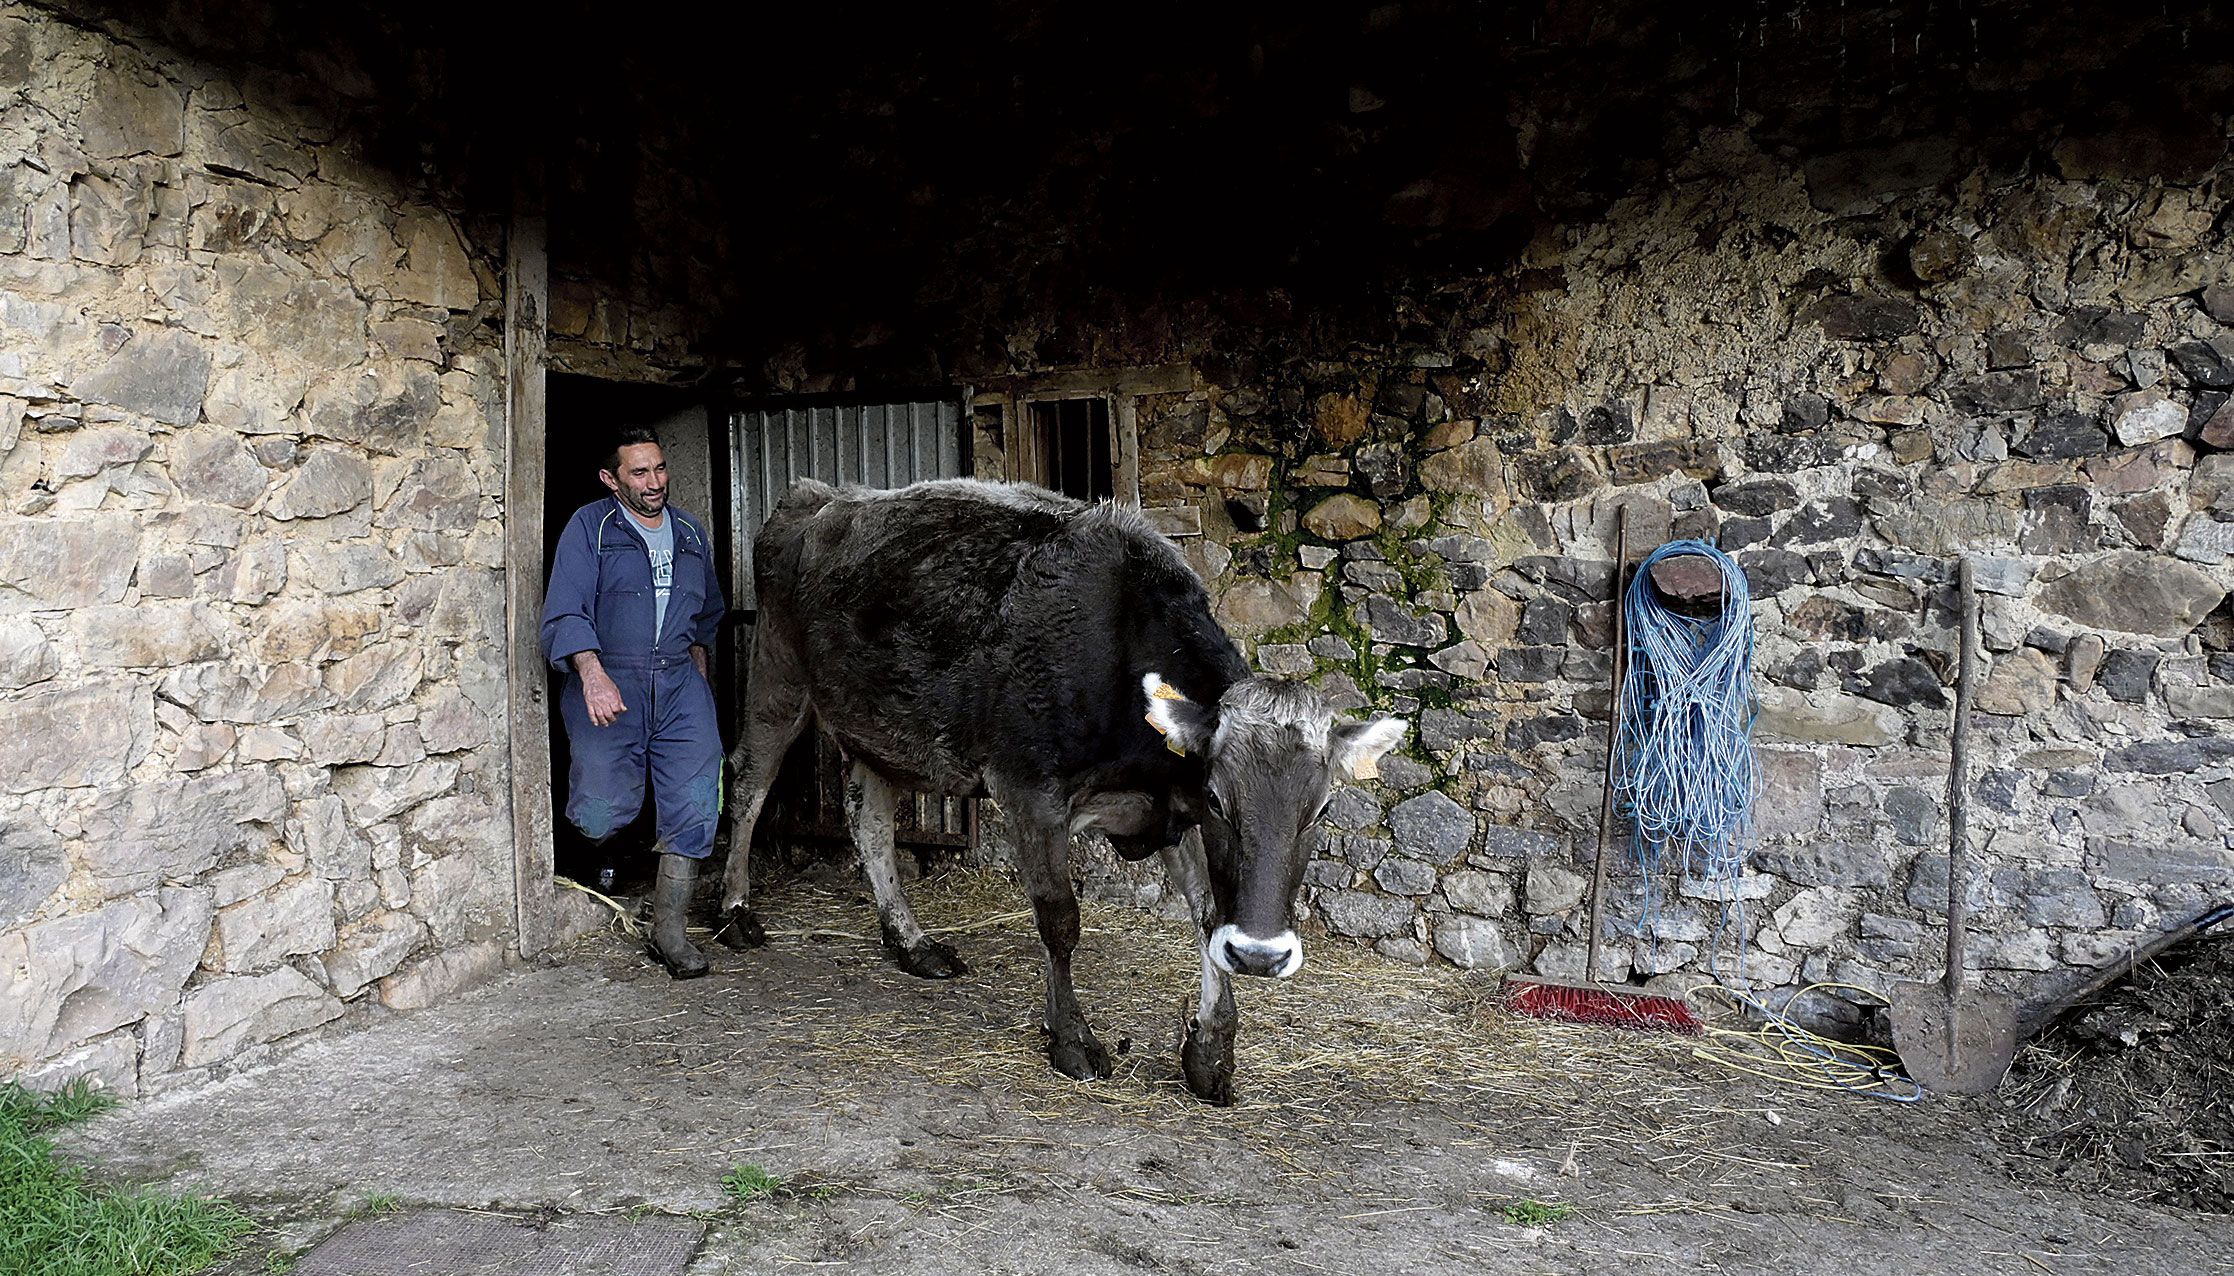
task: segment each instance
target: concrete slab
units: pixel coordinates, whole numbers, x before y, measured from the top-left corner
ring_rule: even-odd
[[[705,1229],[698,1223],[662,1218],[575,1217],[535,1222],[450,1210],[418,1210],[357,1220],[316,1246],[293,1267],[293,1276],[577,1276],[677,1276],[691,1260]]]
[[[1115,909],[1091,909],[1079,965],[1082,1000],[1112,1046],[1130,1044],[1110,1081],[1082,1085],[1052,1074],[1040,1056],[1037,945],[1022,911],[962,922],[970,978],[926,985],[889,968],[865,900],[765,899],[774,943],[751,953],[716,952],[713,978],[674,984],[619,937],[593,937],[549,967],[517,973],[451,1004],[336,1033],[251,1072],[134,1103],[69,1132],[63,1148],[111,1176],[227,1195],[275,1223],[261,1246],[298,1253],[380,1197],[544,1221],[681,1216],[710,1224],[692,1276],[789,1268],[938,1273],[1173,1270],[1249,1272],[1530,1270],[1626,1276],[1637,1269],[1902,1272],[2232,1270],[2222,1220],[2012,1185],[1975,1110],[1936,1101],[1906,1108],[1708,1073],[1674,1044],[1510,1020],[1482,1008],[1486,980],[1325,954],[1287,985],[1245,987],[1240,1104],[1224,1111],[1199,1106],[1178,1087],[1174,1054],[1187,940],[1175,927]],[[756,1165],[783,1182],[774,1194],[743,1202],[724,1194],[724,1172]],[[1575,1206],[1563,1223],[1516,1226],[1505,1209],[1531,1199]],[[1427,1043],[1395,1063],[1357,1054],[1381,1032]]]

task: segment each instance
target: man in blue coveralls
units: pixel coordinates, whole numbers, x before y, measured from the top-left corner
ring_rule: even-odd
[[[567,674],[560,704],[572,756],[566,817],[593,843],[602,843],[633,821],[641,810],[648,770],[654,801],[660,854],[649,952],[677,980],[706,975],[709,963],[687,936],[686,917],[699,863],[710,854],[719,814],[722,751],[708,669],[709,652],[726,606],[702,524],[666,504],[668,479],[661,446],[651,429],[631,427],[620,430],[598,476],[613,496],[577,510],[558,541],[541,627],[542,654]]]

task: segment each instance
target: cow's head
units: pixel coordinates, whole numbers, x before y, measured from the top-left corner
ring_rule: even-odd
[[[1302,966],[1303,950],[1292,924],[1293,903],[1335,779],[1375,776],[1377,760],[1402,738],[1406,724],[1391,717],[1337,725],[1321,695],[1306,685],[1252,676],[1235,684],[1213,705],[1191,701],[1153,672],[1143,679],[1148,719],[1174,750],[1205,759],[1207,772],[1199,815],[1216,909],[1215,927],[1208,940],[1208,958],[1227,973],[1287,977]]]

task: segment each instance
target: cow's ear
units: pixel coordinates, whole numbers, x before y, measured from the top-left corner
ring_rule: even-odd
[[[1378,778],[1378,760],[1402,739],[1408,727],[1401,719],[1384,717],[1363,723],[1344,724],[1335,730],[1331,741],[1330,760],[1335,769],[1356,779]]]
[[[1206,755],[1216,728],[1216,711],[1188,699],[1161,678],[1160,674],[1151,672],[1144,676],[1142,684],[1146,702],[1146,721],[1165,738],[1167,747],[1176,754]]]

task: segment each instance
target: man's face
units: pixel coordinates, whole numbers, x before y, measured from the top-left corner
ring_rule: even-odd
[[[655,443],[625,444],[618,452],[618,471],[601,469],[598,476],[623,504],[640,517],[654,518],[663,512],[667,490],[668,479],[661,446]]]

